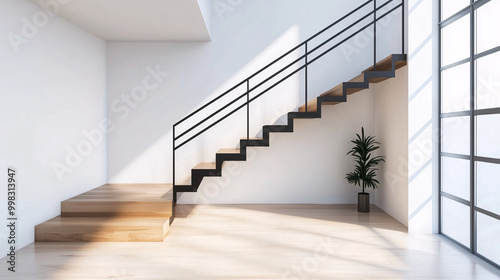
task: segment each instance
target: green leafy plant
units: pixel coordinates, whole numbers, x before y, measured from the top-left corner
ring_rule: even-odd
[[[353,155],[356,164],[354,170],[346,175],[347,181],[351,184],[363,187],[363,193],[365,193],[365,187],[374,189],[379,187],[379,181],[375,178],[378,170],[377,167],[380,162],[385,161],[382,156],[372,156],[373,152],[380,148],[380,143],[376,142],[374,136],[365,136],[365,135],[363,126],[361,136],[356,133],[357,139],[351,141],[354,145],[347,155]]]

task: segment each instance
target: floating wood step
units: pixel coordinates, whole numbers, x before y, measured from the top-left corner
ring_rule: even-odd
[[[117,185],[111,184],[107,184],[83,194],[76,196],[61,203],[61,217],[109,217],[118,216],[161,217],[167,218],[171,216],[172,212],[172,185],[162,184],[121,184]]]
[[[309,102],[307,106],[308,112],[317,112],[317,97]],[[343,102],[322,102],[323,105],[335,105]],[[305,112],[305,105],[301,105],[303,106],[299,107],[299,112]]]
[[[169,221],[172,215],[172,202],[173,196],[171,184],[108,184],[62,202],[61,207],[61,215],[35,227],[35,241],[44,242],[104,241],[109,242],[145,241],[162,241],[168,233]]]
[[[245,140],[256,141],[261,141],[264,139],[260,137],[249,137],[248,140],[245,136],[244,138],[241,138],[241,140]]]
[[[236,148],[232,149],[228,148],[223,148],[225,149],[221,149],[217,151],[217,154],[240,154],[240,149]]]
[[[376,66],[377,67],[376,71],[392,71],[392,55],[390,55],[388,56],[377,63]],[[398,69],[406,65],[407,65],[407,61],[405,60],[395,61],[395,69]],[[372,71],[374,70],[374,66],[373,65],[371,66],[363,71],[363,72]]]
[[[335,87],[327,91],[320,95],[321,96],[342,96],[343,94],[343,84],[340,84]]]
[[[164,218],[136,217],[63,217],[59,216],[35,227],[35,241],[38,242],[162,242],[168,233],[169,227],[169,220]]]
[[[203,162],[201,163],[200,163],[193,168],[191,169],[196,170],[207,170],[216,169],[216,163],[214,162]]]

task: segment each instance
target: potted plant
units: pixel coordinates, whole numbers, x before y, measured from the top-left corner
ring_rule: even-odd
[[[362,126],[361,136],[356,133],[357,139],[351,141],[354,145],[347,155],[353,155],[355,162],[355,166],[354,170],[346,175],[347,181],[351,184],[362,186],[362,192],[358,193],[358,212],[369,212],[370,208],[369,193],[365,193],[365,188],[371,188],[375,189],[378,188],[379,182],[376,178],[377,172],[378,171],[377,167],[380,162],[385,161],[382,156],[372,156],[373,152],[380,148],[380,143],[376,142],[374,136],[365,136],[364,129]]]

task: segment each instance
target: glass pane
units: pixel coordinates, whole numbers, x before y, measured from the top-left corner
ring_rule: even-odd
[[[469,116],[463,117],[442,118],[442,151],[448,153],[452,153],[466,155],[470,155],[470,137],[469,135],[470,125]]]
[[[487,163],[481,162],[476,163],[477,196],[476,200],[477,206],[481,208],[500,215],[500,183],[498,179],[498,174],[500,174],[500,165],[496,164]]]
[[[466,7],[470,4],[470,0],[442,0],[441,3],[442,3],[441,7],[442,13],[442,20],[444,20]]]
[[[467,206],[442,196],[442,232],[467,247],[469,247],[470,241],[470,216],[469,207]]]
[[[496,219],[490,217],[476,211],[477,215],[477,252],[482,255],[494,262],[498,264],[500,261],[500,221]]]
[[[477,54],[495,47],[500,46],[500,36],[498,36],[498,26],[500,26],[500,0],[492,0],[476,10],[476,15],[477,49]]]
[[[500,51],[481,58],[476,61],[477,75],[476,108],[479,109],[491,108],[500,107]]]
[[[477,135],[476,152],[478,156],[488,157],[493,158],[500,158],[500,115],[484,115],[476,117]]]
[[[466,63],[461,65],[448,69],[442,72],[442,112],[444,113],[462,111],[466,111],[470,109],[470,63]]]
[[[442,190],[447,193],[457,196],[464,199],[468,201],[470,200],[470,165],[469,160],[457,159],[456,158],[442,157]]]
[[[442,29],[442,66],[445,66],[463,59],[470,57],[470,15],[467,15],[447,26]]]

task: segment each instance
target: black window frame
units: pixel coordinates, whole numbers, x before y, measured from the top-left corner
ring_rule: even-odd
[[[443,0],[439,0],[439,111],[439,129],[440,133],[439,154],[439,197],[438,201],[439,207],[439,234],[443,236],[448,240],[495,267],[500,270],[500,264],[491,260],[477,252],[477,213],[480,213],[500,221],[500,215],[488,211],[477,206],[476,191],[476,163],[479,162],[491,163],[500,165],[500,159],[483,157],[476,155],[476,117],[483,115],[500,115],[500,107],[487,109],[476,109],[476,61],[480,58],[499,52],[500,52],[500,46],[476,54],[476,10],[491,1],[500,1],[500,0],[470,0],[470,4],[454,14],[443,20],[442,15]],[[442,87],[441,80],[443,71],[467,63],[470,65],[470,110],[447,113],[442,113]],[[447,65],[442,65],[443,41],[443,29],[461,19],[469,14],[470,22],[470,35],[469,39],[470,47],[470,53],[469,57]],[[444,197],[469,207],[470,216],[465,218],[469,218],[470,225],[470,243],[468,247],[457,241],[442,231],[443,219],[442,200]],[[470,181],[469,200],[464,199],[443,191],[442,177],[442,160],[447,157],[463,159],[469,161],[470,168],[469,172]],[[455,117],[468,116],[470,121],[469,133],[470,135],[470,148],[469,155],[465,155],[450,153],[444,153],[442,147],[442,123],[443,119]]]

